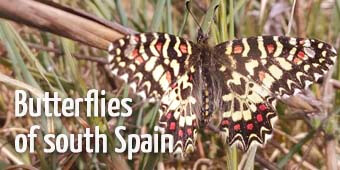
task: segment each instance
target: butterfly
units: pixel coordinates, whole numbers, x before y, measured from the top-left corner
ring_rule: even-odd
[[[174,135],[174,152],[182,155],[194,151],[198,128],[205,128],[210,123],[213,116],[217,117],[219,122],[217,126],[224,140],[231,145],[236,144],[245,151],[252,145],[263,145],[272,135],[274,122],[277,118],[276,101],[296,94],[322,77],[336,61],[336,50],[330,45],[316,39],[293,38],[282,36],[262,36],[245,38],[224,42],[213,47],[209,46],[206,40],[200,40],[196,43],[170,34],[152,32],[126,36],[113,42],[109,47],[108,66],[113,74],[124,80],[139,96],[152,102],[160,102],[158,125],[164,133]]]

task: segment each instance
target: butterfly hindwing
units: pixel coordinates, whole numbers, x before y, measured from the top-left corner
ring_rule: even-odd
[[[190,77],[193,75],[187,73],[180,78],[176,83],[176,85],[163,95],[159,112],[160,112],[160,116],[159,127],[163,129],[166,134],[172,134],[174,137],[174,152],[182,157],[185,153],[189,153],[193,151],[197,132],[197,119],[196,115],[193,110],[193,106],[196,102],[196,99],[192,96],[193,84]]]
[[[225,79],[221,97],[222,103],[222,111],[220,117],[220,129],[224,138],[231,145],[235,143],[239,145],[243,150],[247,150],[253,143],[264,144],[268,138],[272,133],[273,124],[277,118],[275,108],[276,99],[271,96],[270,92],[255,82],[236,72],[224,72]]]

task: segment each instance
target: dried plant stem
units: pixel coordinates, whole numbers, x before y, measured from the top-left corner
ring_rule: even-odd
[[[291,9],[291,14],[288,26],[288,29],[286,35],[289,36],[291,32],[291,30],[293,19],[295,9],[296,5],[296,0],[293,1],[292,11]]]
[[[297,35],[300,37],[306,37],[306,22],[304,17],[304,13],[303,4],[302,6],[303,1],[298,1],[300,0],[296,1],[294,12],[295,15],[294,16],[296,21],[297,31]]]
[[[280,168],[276,167],[276,165],[269,161],[264,158],[263,158],[258,154],[256,154],[255,157],[255,161],[259,163],[264,167],[270,170],[277,170]]]
[[[289,153],[289,149],[285,148],[287,147],[282,146],[279,144],[273,141],[271,141],[268,143],[274,146],[279,149],[279,151],[285,154],[288,154]],[[302,161],[302,166],[308,169],[315,170],[319,169],[317,168],[310,163],[306,161],[304,161],[303,163]],[[295,162],[300,162],[302,160],[301,156],[295,154],[293,157],[292,157]]]
[[[327,169],[337,169],[337,156],[335,147],[337,144],[337,142],[335,138],[333,137],[328,136],[327,138],[326,136],[326,158],[327,156],[326,162],[327,160],[326,165]]]
[[[111,42],[121,37],[128,32],[117,25],[109,24],[95,17],[57,4],[50,3],[44,3],[32,0],[0,0],[0,17],[16,21],[17,22],[22,23],[47,31],[78,41],[93,47],[106,50]]]

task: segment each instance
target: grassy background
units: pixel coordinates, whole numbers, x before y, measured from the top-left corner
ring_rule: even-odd
[[[243,169],[281,168],[326,169],[328,162],[334,158],[329,155],[329,146],[335,152],[337,161],[340,156],[340,149],[336,144],[339,140],[339,118],[340,94],[338,90],[335,95],[325,92],[325,87],[331,83],[327,82],[311,87],[313,93],[309,93],[309,100],[318,99],[323,106],[327,105],[327,110],[312,117],[307,117],[306,112],[310,106],[296,108],[282,103],[278,105],[279,115],[279,120],[275,127],[274,138],[263,148],[253,149],[247,154],[224,145],[219,139],[218,135],[207,130],[198,137],[196,152],[185,161],[179,161],[166,155],[152,154],[138,154],[133,161],[125,161],[125,156],[112,153],[106,155],[72,154],[43,154],[41,142],[36,143],[37,152],[33,154],[19,154],[14,151],[14,143],[15,135],[26,132],[32,124],[40,124],[43,129],[42,133],[82,133],[84,128],[93,125],[100,125],[103,132],[111,134],[115,126],[124,125],[128,127],[130,133],[151,133],[157,120],[157,107],[142,101],[129,92],[127,86],[120,86],[120,82],[106,72],[102,64],[85,60],[80,60],[74,56],[85,56],[106,57],[106,52],[91,48],[64,38],[0,19],[0,68],[1,73],[0,100],[0,169],[13,165],[24,164],[26,168],[34,168],[49,169],[58,167],[84,169],[116,168],[149,169],[155,166],[160,169],[177,168]],[[270,0],[259,1],[251,0],[204,0],[191,2],[191,9],[200,22],[205,33],[209,33],[210,37],[209,43],[213,45],[231,39],[259,35],[282,35],[317,38],[334,45],[336,49],[340,49],[340,0],[307,0],[296,4],[292,1]],[[140,32],[147,32],[154,31],[171,33],[195,41],[197,33],[197,26],[185,8],[185,3],[181,0],[132,0],[128,1],[114,0],[59,0],[58,3],[83,10],[105,19],[118,22],[123,25],[134,29]],[[32,96],[40,96],[45,90],[50,92],[57,91],[61,97],[83,97],[89,88],[104,89],[108,92],[107,98],[132,96],[134,103],[134,112],[131,118],[106,119],[79,117],[81,118],[14,118],[14,92],[17,88],[29,90]],[[334,69],[333,79],[340,80],[339,63]],[[116,143],[115,139],[110,138],[110,146],[114,147]],[[294,4],[296,9],[291,17]]]

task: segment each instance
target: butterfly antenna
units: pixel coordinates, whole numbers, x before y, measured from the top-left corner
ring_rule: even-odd
[[[204,39],[203,29],[202,28],[198,21],[191,11],[190,8],[190,4],[191,0],[186,0],[186,7],[188,11],[193,18],[195,22],[198,26],[199,27],[197,40],[198,42],[202,40],[203,39]]]

